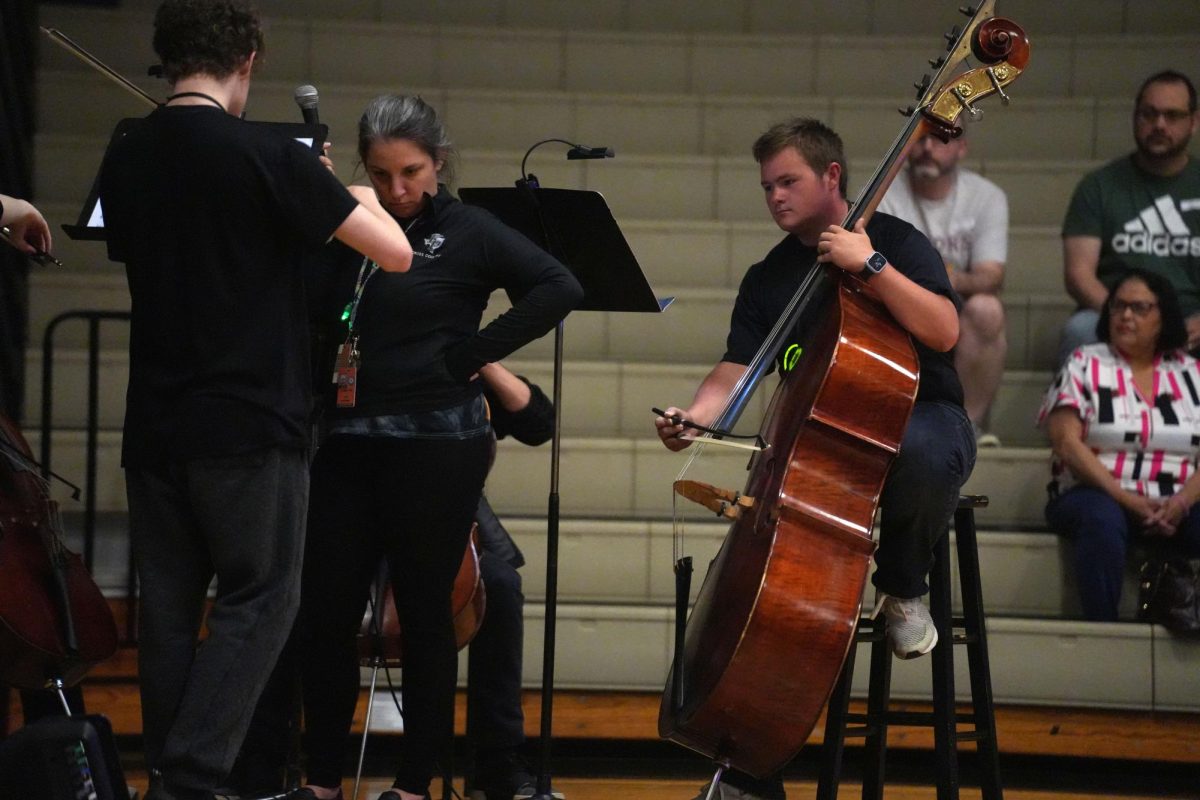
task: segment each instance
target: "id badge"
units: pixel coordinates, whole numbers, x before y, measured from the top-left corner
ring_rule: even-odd
[[[336,407],[341,408],[354,408],[356,401],[357,373],[360,362],[360,355],[357,349],[357,336],[346,341],[338,348],[332,380],[336,388]]]

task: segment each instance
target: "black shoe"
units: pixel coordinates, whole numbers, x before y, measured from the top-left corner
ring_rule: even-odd
[[[402,800],[402,798],[398,791],[393,788],[383,791],[377,800]],[[430,793],[426,792],[424,795],[424,800],[432,800]],[[342,800],[340,794],[337,800]]]
[[[281,793],[254,798],[246,797],[241,798],[240,800],[318,800],[317,796],[311,789],[306,786],[294,788]],[[339,787],[336,795],[333,796],[332,800],[343,800],[343,796],[341,788]]]
[[[532,773],[527,763],[517,752],[514,747],[480,753],[476,761],[475,774],[471,784],[472,794],[482,794],[485,800],[523,800],[536,794],[537,778]]]

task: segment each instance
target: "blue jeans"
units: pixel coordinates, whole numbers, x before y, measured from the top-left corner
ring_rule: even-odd
[[[875,556],[876,568],[872,580],[877,589],[898,598],[912,598],[924,595],[928,590],[926,577],[932,564],[933,548],[945,533],[958,502],[959,492],[973,470],[976,454],[974,433],[963,407],[942,402],[917,402],[904,435],[900,451],[885,482],[881,499],[880,540]]]
[[[128,468],[126,474],[132,544],[140,585],[138,660],[147,766],[161,770],[168,789],[180,796],[211,793],[231,768],[256,703],[286,639],[298,607],[309,476],[303,450],[269,449],[231,456],[196,459],[152,468]],[[214,576],[217,580],[216,599],[207,617],[208,637],[197,645],[208,588]]]
[[[1090,486],[1077,486],[1048,502],[1045,513],[1049,525],[1056,533],[1072,540],[1074,547],[1074,566],[1085,619],[1097,621],[1117,621],[1127,552],[1137,527],[1118,503],[1104,491]],[[1194,558],[1200,557],[1200,514],[1193,509],[1183,520],[1175,536],[1160,539],[1161,543],[1178,555]]]

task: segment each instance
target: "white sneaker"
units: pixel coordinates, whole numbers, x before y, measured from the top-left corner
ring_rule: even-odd
[[[977,448],[1001,447],[1001,440],[994,434],[986,431],[972,421],[971,424],[976,440]]]
[[[887,636],[894,654],[901,659],[912,659],[928,653],[933,649],[938,640],[937,631],[929,611],[920,598],[900,599],[879,591],[875,607],[870,616],[874,620],[882,610],[887,622]]]

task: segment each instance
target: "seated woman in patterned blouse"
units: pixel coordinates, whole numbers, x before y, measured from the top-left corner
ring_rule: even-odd
[[[1197,460],[1200,449],[1200,361],[1183,351],[1187,338],[1180,308],[1168,282],[1159,275],[1133,269],[1115,284],[1096,326],[1100,342],[1076,349],[1047,393],[1038,417],[1053,445],[1053,464],[1046,518],[1054,531],[1073,540],[1075,565],[1084,613],[1090,620],[1116,620],[1127,549],[1133,536],[1151,537],[1189,557],[1200,557],[1200,513],[1192,513],[1200,494]]]

